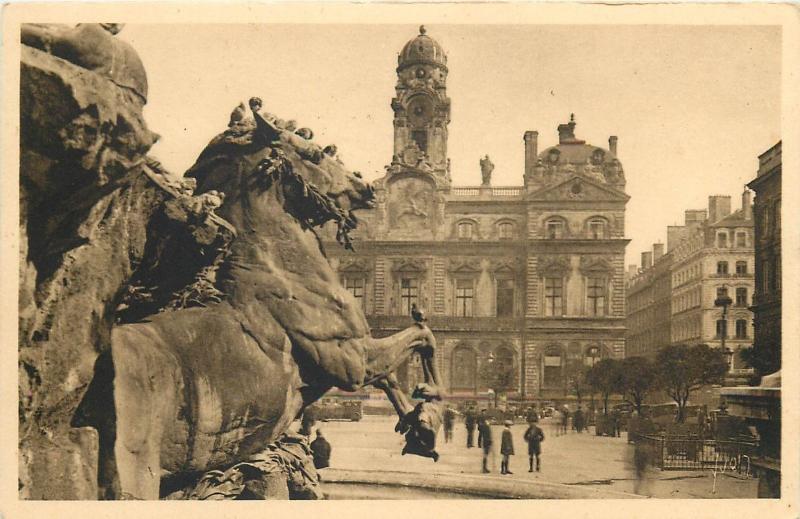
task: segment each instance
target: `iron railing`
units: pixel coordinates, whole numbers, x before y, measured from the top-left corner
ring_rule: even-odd
[[[637,435],[635,439],[637,443],[637,449],[642,449],[645,455],[652,466],[665,470],[706,470],[727,471],[749,476],[751,471],[750,462],[756,454],[758,443],[745,441],[702,439],[695,437],[672,437],[657,435]]]

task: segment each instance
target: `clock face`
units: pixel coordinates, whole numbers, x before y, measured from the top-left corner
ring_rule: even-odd
[[[416,97],[408,104],[408,118],[412,125],[417,127],[424,126],[430,121],[433,114],[433,106],[431,101],[426,97]]]
[[[426,77],[426,72],[424,68],[417,68],[415,72],[416,77],[421,79],[422,78]]]

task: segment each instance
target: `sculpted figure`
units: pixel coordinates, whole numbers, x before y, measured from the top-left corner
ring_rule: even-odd
[[[480,160],[480,164],[482,177],[482,185],[486,186],[490,185],[491,181],[491,175],[494,169],[494,165],[487,154],[485,157]]]
[[[100,485],[111,498],[158,499],[161,477],[221,470],[252,459],[283,434],[304,409],[334,387],[350,392],[371,385],[384,390],[399,416],[396,430],[406,436],[407,452],[435,458],[434,441],[441,422],[438,407],[440,378],[434,360],[436,340],[424,322],[414,323],[391,337],[373,339],[361,306],[341,284],[319,244],[314,229],[332,220],[338,227],[340,244],[348,245],[348,232],[357,226],[353,210],[373,207],[373,188],[327,156],[316,163],[303,158],[305,139],[288,131],[279,130],[259,115],[260,102],[254,99],[248,139],[222,135],[212,140],[186,175],[197,180],[197,193],[207,194],[209,203],[222,203],[215,211],[236,231],[208,288],[217,295],[202,306],[169,308],[113,329],[110,350],[98,360],[99,365],[111,363],[113,376],[96,377],[84,398],[84,408],[108,412],[83,416],[100,433]],[[426,402],[416,408],[398,386],[394,371],[414,353],[421,354],[427,386],[419,390]]]
[[[129,90],[144,104],[147,99],[147,79],[144,67],[136,51],[127,43],[114,37],[122,28],[124,24],[106,23],[87,23],[71,27],[62,25],[40,24],[23,24],[21,30],[21,43],[45,51],[81,67],[95,72],[105,77],[120,87]]]

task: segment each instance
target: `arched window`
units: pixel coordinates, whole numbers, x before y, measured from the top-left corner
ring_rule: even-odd
[[[545,223],[545,237],[548,239],[559,239],[565,237],[566,233],[566,222],[563,218],[559,217],[552,217],[547,219]]]
[[[463,240],[469,240],[473,238],[474,232],[474,224],[469,221],[462,221],[457,224],[457,233],[458,239]]]
[[[514,354],[513,350],[505,346],[501,346],[496,349],[494,353],[495,357],[495,361],[498,365],[498,369],[502,371],[512,371],[514,368]]]
[[[476,389],[477,383],[477,356],[474,350],[467,346],[459,346],[454,349],[452,357],[452,374],[451,387],[454,389]]]
[[[562,368],[563,370],[563,354],[562,349],[558,346],[550,346],[545,351],[543,359],[543,386],[548,387],[561,387],[563,383]]]
[[[589,219],[587,225],[588,235],[590,239],[605,239],[607,236],[607,224],[606,220],[600,217],[594,217]]]
[[[504,240],[512,239],[514,236],[514,226],[512,222],[505,221],[498,223],[498,233],[499,239]]]

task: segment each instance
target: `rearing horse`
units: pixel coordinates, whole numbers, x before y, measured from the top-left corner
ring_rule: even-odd
[[[197,179],[197,194],[214,190],[225,193],[224,203],[216,212],[234,227],[237,234],[217,274],[216,287],[226,296],[208,306],[163,311],[137,323],[117,326],[112,334],[114,421],[101,427],[101,484],[109,496],[157,500],[161,475],[208,470],[244,459],[279,437],[305,408],[334,386],[350,392],[371,384],[384,389],[401,417],[397,429],[416,442],[407,452],[430,456],[441,418],[420,404],[415,410],[399,389],[392,373],[415,351],[421,354],[428,384],[420,393],[429,400],[435,398],[439,379],[433,360],[436,339],[425,325],[414,325],[388,338],[372,339],[364,314],[350,293],[343,288],[325,256],[313,228],[331,220],[338,222],[340,239],[347,244],[347,231],[355,226],[352,210],[371,207],[373,193],[368,184],[298,135],[279,128],[259,113],[260,101],[251,99],[252,118],[241,119],[210,143],[186,175]]]

